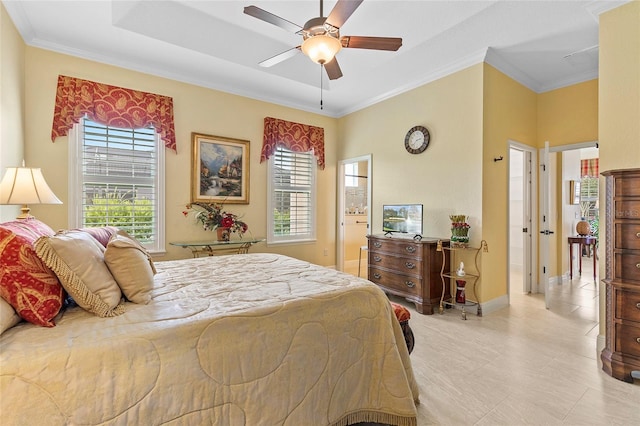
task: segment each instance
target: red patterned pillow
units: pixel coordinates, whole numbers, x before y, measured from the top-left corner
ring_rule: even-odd
[[[0,224],[0,295],[11,304],[18,314],[24,319],[37,325],[51,327],[55,325],[53,319],[61,309],[63,297],[63,289],[57,277],[37,256],[32,246],[33,241],[41,236],[54,234],[50,227],[39,221],[32,219],[21,221],[13,221]]]

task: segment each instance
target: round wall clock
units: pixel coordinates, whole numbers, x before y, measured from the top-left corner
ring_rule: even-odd
[[[430,140],[430,136],[429,132],[426,127],[422,126],[414,126],[407,132],[404,143],[407,151],[412,154],[417,154],[421,153],[425,151],[429,145]]]

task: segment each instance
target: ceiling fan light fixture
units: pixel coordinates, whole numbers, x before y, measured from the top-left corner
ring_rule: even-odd
[[[302,44],[301,49],[305,55],[309,57],[314,63],[323,64],[330,62],[343,46],[337,38],[327,34],[319,34],[317,35],[311,36],[305,39]]]

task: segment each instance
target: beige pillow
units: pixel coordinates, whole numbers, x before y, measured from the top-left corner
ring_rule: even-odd
[[[22,319],[18,315],[15,310],[7,301],[0,297],[0,334],[17,324]]]
[[[109,317],[124,314],[124,307],[121,303],[122,293],[104,261],[104,247],[88,233],[79,231],[61,231],[50,237],[42,237],[35,241],[34,246],[36,253],[57,276],[64,288],[79,306],[101,317]]]
[[[136,240],[120,229],[117,233],[112,236],[107,246],[104,254],[105,262],[126,298],[133,303],[144,304],[148,303],[151,299],[151,294],[153,287],[153,277],[156,272],[151,257],[145,248]]]

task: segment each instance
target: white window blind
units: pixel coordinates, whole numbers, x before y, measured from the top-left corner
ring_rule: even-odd
[[[270,166],[269,193],[271,194],[269,206],[269,242],[285,242],[315,239],[315,163],[313,154],[309,152],[301,153],[291,151],[284,148],[278,147],[270,159]]]
[[[151,250],[163,249],[164,241],[160,239],[163,205],[162,191],[163,173],[163,147],[153,129],[130,129],[109,127],[84,118],[77,127],[77,180],[74,192],[78,209],[75,225],[83,227],[98,226],[115,226],[124,230],[134,237]]]

